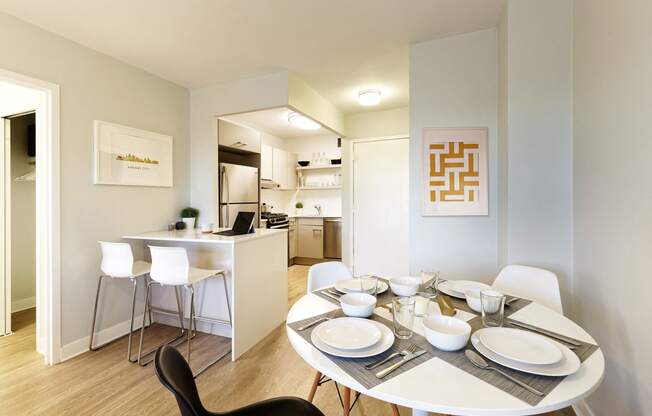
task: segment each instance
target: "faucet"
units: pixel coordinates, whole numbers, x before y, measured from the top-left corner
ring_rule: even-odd
[[[322,215],[322,208],[320,204],[316,204],[315,206],[314,204],[314,207],[317,211],[317,215],[320,216]]]

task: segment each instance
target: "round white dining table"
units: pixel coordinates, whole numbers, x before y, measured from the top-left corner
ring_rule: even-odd
[[[438,358],[433,358],[370,389],[364,387],[340,368],[324,354],[290,328],[286,327],[289,342],[307,364],[336,382],[363,394],[380,400],[411,408],[413,416],[422,416],[432,412],[454,415],[480,416],[485,415],[499,416],[541,414],[573,405],[592,393],[602,381],[605,366],[603,353],[599,348],[585,360],[577,372],[567,377],[536,406],[532,406],[470,374],[451,365]],[[560,314],[540,304],[532,303],[509,316],[510,318],[583,341],[596,344],[594,339],[577,324]],[[337,309],[338,306],[314,294],[306,294],[293,305],[287,316],[287,324]],[[422,329],[420,318],[416,318],[415,332],[420,333]],[[384,311],[377,309],[377,313],[382,316]]]

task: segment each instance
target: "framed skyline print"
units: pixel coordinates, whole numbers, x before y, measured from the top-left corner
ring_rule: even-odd
[[[173,137],[161,134],[97,120],[94,120],[94,184],[137,186],[166,187],[173,187]]]
[[[487,138],[488,132],[487,128],[426,128],[423,132],[423,152],[422,199],[423,203],[422,214],[426,216],[476,216],[488,215]]]

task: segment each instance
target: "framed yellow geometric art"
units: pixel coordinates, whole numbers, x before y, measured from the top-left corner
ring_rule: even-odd
[[[475,216],[488,215],[487,140],[487,128],[425,128],[423,134],[423,208],[422,212],[424,216]]]

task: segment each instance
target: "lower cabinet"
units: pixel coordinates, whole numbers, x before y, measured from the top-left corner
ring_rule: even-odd
[[[298,242],[297,253],[298,257],[313,258],[319,259],[323,258],[323,220],[320,218],[298,218]]]
[[[297,257],[297,247],[298,233],[296,223],[296,218],[289,218],[289,228],[288,232],[289,246],[288,248],[289,252],[289,259],[293,259],[293,258]]]

